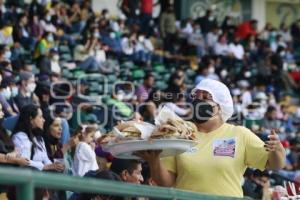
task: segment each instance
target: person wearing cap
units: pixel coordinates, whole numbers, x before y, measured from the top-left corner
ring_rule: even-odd
[[[285,153],[277,135],[273,130],[269,136],[269,140],[265,143],[247,128],[240,126],[232,125],[225,122],[233,115],[233,102],[228,88],[221,82],[209,79],[203,79],[196,87],[193,91],[193,121],[198,129],[198,133],[195,139],[200,143],[191,150],[182,154],[160,160],[159,155],[160,151],[140,152],[136,154],[147,161],[150,167],[152,176],[158,185],[168,187],[175,187],[175,188],[216,195],[235,197],[243,197],[241,182],[244,173],[247,167],[257,168],[261,170],[268,169],[279,169],[283,167],[285,163]]]
[[[26,71],[22,71],[19,75],[19,90],[18,94],[15,98],[15,101],[19,109],[20,109],[26,105],[30,104],[34,104],[39,105],[39,101],[37,96],[34,93],[36,86],[34,75],[30,72]]]

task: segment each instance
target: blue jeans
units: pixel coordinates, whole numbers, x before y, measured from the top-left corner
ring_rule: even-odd
[[[94,57],[91,56],[89,57],[80,63],[79,66],[81,69],[87,71],[85,70],[90,71],[98,71],[100,67],[99,64]]]

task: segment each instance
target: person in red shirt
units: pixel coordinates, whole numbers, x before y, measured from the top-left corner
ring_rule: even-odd
[[[140,12],[141,10],[140,20],[142,29],[141,29],[144,33],[149,34],[150,28],[151,27],[150,22],[152,20],[153,4],[153,0],[141,0],[140,3]]]
[[[249,20],[251,21],[247,21],[239,25],[236,30],[235,35],[237,37],[238,37],[243,40],[250,36],[251,35],[252,35],[256,36],[257,34],[257,20]]]

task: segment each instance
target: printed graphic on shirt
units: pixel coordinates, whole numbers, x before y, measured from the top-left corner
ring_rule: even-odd
[[[235,155],[236,139],[234,138],[230,138],[226,139],[218,139],[213,141],[213,152],[214,156],[228,156],[233,158]]]

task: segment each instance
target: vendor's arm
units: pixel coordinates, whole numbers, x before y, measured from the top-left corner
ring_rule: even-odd
[[[285,165],[285,152],[284,148],[281,143],[278,136],[275,131],[276,130],[272,130],[271,134],[269,135],[269,139],[266,143],[265,147],[268,152],[269,152],[268,159],[266,167],[267,169],[276,170],[282,169]]]
[[[159,186],[170,187],[174,186],[176,178],[176,174],[165,167],[163,162],[161,161],[159,157],[160,151],[145,151],[137,153],[137,155],[146,161],[147,161],[149,166],[151,175],[154,180]]]

